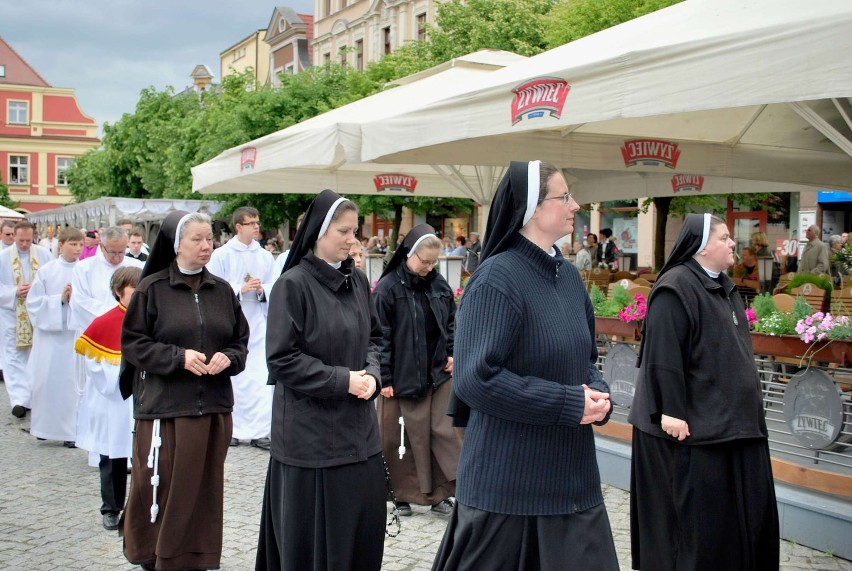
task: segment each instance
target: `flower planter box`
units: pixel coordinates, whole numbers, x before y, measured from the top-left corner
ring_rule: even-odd
[[[641,334],[641,322],[636,322],[626,323],[617,318],[597,317],[595,319],[596,334],[601,334],[610,336],[614,336],[632,339],[639,339]]]
[[[801,341],[798,336],[786,335],[773,336],[760,333],[751,333],[754,354],[781,357],[800,358],[807,352],[809,357],[813,351],[814,346]],[[814,352],[813,361],[836,363],[842,366],[852,366],[852,340],[836,340],[829,342],[824,341],[815,343],[820,349]]]

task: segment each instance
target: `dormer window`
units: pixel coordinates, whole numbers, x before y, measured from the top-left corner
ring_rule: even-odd
[[[6,76],[6,66],[4,65],[0,65],[0,78],[5,78]]]
[[[286,28],[286,22],[284,18],[283,17],[279,19],[279,21],[278,28],[279,32],[284,32]]]

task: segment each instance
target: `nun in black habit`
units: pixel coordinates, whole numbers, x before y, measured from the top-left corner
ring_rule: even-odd
[[[638,363],[640,370],[629,420],[633,425],[631,480],[631,536],[633,568],[654,571],[712,569],[776,570],[779,564],[779,526],[760,383],[753,356],[749,328],[740,296],[725,271],[733,264],[734,243],[723,220],[709,214],[691,214],[686,217],[678,239],[649,296]]]
[[[456,306],[452,289],[435,268],[442,246],[431,225],[421,224],[411,229],[385,269],[374,291],[374,299],[383,330],[382,359],[382,390],[378,408],[384,453],[401,515],[412,515],[410,503],[431,506],[431,511],[448,516],[453,508],[449,498],[454,495],[456,474],[461,444],[446,413],[452,384],[454,330]],[[403,436],[400,429],[400,417],[404,420]]]
[[[381,391],[379,345],[382,335],[366,275],[354,269],[349,253],[358,223],[356,206],[330,190],[324,190],[311,203],[294,239],[284,270],[271,291],[267,333],[267,357],[270,383],[274,385],[270,463],[264,495],[256,566],[257,570],[290,570],[379,571],[382,562],[386,502],[386,486],[374,400]]]
[[[597,369],[593,307],[576,267],[564,260],[554,242],[573,231],[574,217],[579,209],[561,172],[552,165],[536,162],[512,162],[500,184],[491,209],[480,264],[466,288],[458,312],[455,344],[454,385],[456,421],[468,419],[456,482],[456,505],[433,566],[433,571],[491,571],[588,569],[598,571],[618,570],[618,562],[601,489],[592,424],[607,422],[611,409],[607,386]]]

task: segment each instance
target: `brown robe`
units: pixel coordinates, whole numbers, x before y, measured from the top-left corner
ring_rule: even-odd
[[[159,451],[159,485],[157,495],[159,513],[156,522],[152,524],[150,512],[153,497],[151,479],[154,470],[147,466],[154,420],[137,420],[133,448],[133,464],[128,502],[119,524],[119,532],[125,539],[125,555],[130,563],[154,565],[157,570],[169,570],[193,568],[219,569],[223,539],[224,465],[232,433],[232,420],[230,412],[198,416],[161,419],[160,431],[162,445]]]
[[[397,500],[420,505],[432,505],[455,495],[455,482],[461,443],[452,426],[451,419],[446,413],[452,388],[452,380],[448,380],[422,399],[379,397],[378,408],[379,423],[382,439],[383,452],[390,474],[392,484]],[[399,416],[404,416],[405,426],[406,453],[400,461],[398,450],[400,443]]]

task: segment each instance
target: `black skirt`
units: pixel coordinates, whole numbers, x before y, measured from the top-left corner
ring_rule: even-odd
[[[585,511],[572,514],[532,516],[503,514],[484,511],[457,503],[432,567],[432,571],[561,571],[572,570],[618,571],[619,567],[611,530],[605,506],[601,504]]]
[[[271,458],[264,494],[256,564],[256,571],[379,571],[382,563],[386,516],[386,489],[384,469],[381,455],[377,454],[361,462],[326,468],[303,468],[286,465]]]
[[[774,486],[767,439],[745,439],[707,445],[685,445],[673,440],[652,436],[634,428],[632,450],[630,512],[632,568],[651,571],[736,569],[740,571],[777,570],[779,566],[779,526]]]

